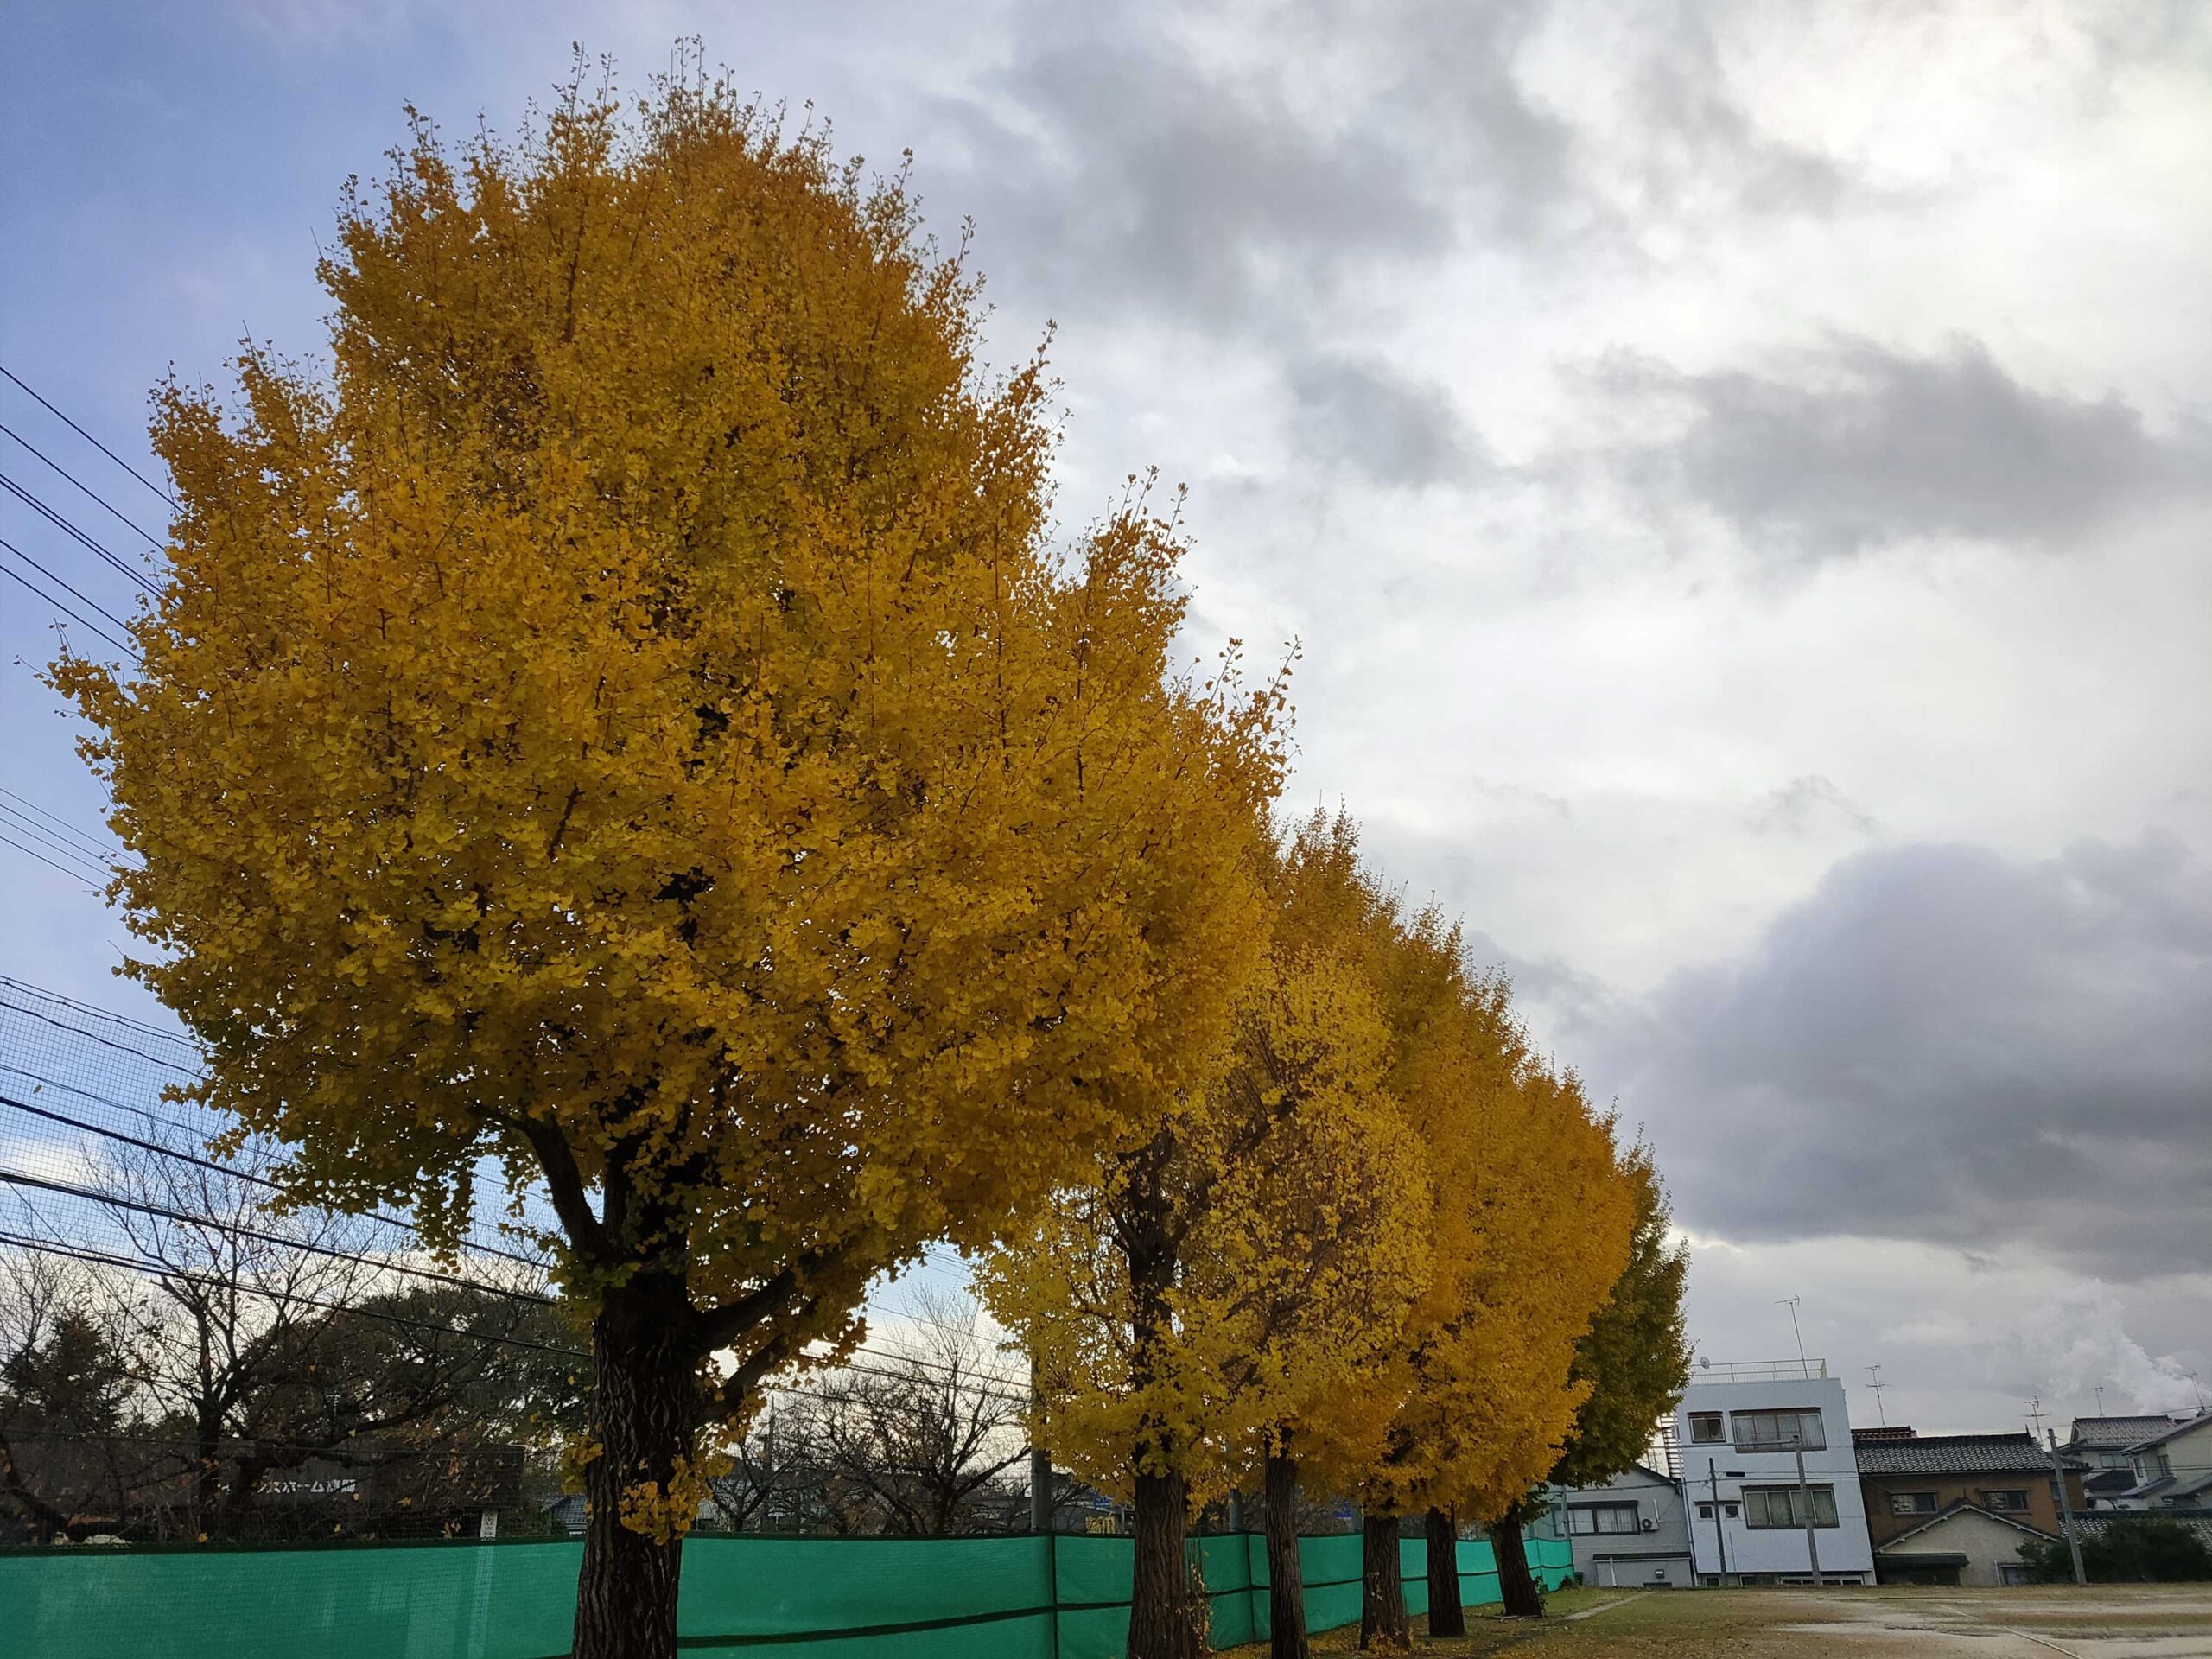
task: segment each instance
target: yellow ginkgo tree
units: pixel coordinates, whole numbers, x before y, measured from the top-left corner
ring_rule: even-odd
[[[1170,1102],[1204,1092],[1266,932],[1264,822],[1281,772],[1281,690],[1174,672],[1179,543],[1135,499],[1058,557],[1047,536],[1047,383],[1038,364],[997,380],[979,367],[976,281],[923,239],[905,189],[835,165],[819,133],[789,140],[715,84],[665,82],[633,118],[572,92],[518,144],[449,150],[423,124],[380,189],[349,198],[321,276],[334,304],[327,373],[248,350],[236,408],[186,387],[165,395],[155,435],[180,500],[163,591],[134,631],[144,669],[125,677],[69,659],[54,675],[93,727],[86,752],[114,794],[113,829],[142,860],[117,878],[149,983],[207,1046],[199,1099],[289,1145],[295,1189],[335,1205],[404,1202],[447,1243],[480,1207],[485,1169],[550,1210],[545,1232],[593,1344],[592,1432],[577,1451],[588,1508],[574,1650],[580,1659],[673,1655],[679,1550],[722,1425],[744,1421],[772,1373],[850,1344],[863,1286],[939,1237],[980,1248],[1107,1146],[1141,1145]]]
[[[1133,1659],[1187,1659],[1200,1650],[1201,1607],[1185,1567],[1185,1533],[1190,1510],[1264,1465],[1271,1498],[1296,1486],[1286,1425],[1352,1371],[1398,1344],[1400,1324],[1425,1278],[1427,1187],[1423,1154],[1384,1086],[1389,1035],[1357,954],[1344,950],[1327,907],[1304,905],[1298,848],[1293,845],[1278,875],[1275,947],[1241,1001],[1218,1073],[1144,1137],[1102,1156],[1090,1184],[1065,1192],[1039,1227],[985,1264],[982,1283],[994,1312],[1033,1357],[1039,1388],[1037,1432],[1062,1463],[1134,1502],[1135,1554],[1128,1651]],[[1290,1502],[1268,1504],[1277,1628],[1302,1631]]]

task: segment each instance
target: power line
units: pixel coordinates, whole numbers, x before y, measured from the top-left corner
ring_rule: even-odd
[[[204,1056],[205,1050],[197,1041],[181,1032],[157,1027],[128,1015],[87,1003],[0,972],[0,988],[11,989],[51,1001],[79,1013],[92,1015]]]
[[[10,567],[0,563],[0,575],[5,575],[33,594],[40,601],[85,627],[98,637],[123,652],[135,662],[141,662],[135,651],[67,605],[46,593]],[[26,557],[3,539],[0,539],[0,546],[20,557]],[[25,562],[35,565],[35,562],[26,558]]]
[[[54,870],[86,884],[88,889],[96,894],[101,891],[100,886],[76,869],[67,867],[0,833],[0,842],[22,852]]]
[[[54,830],[94,855],[104,863],[113,861],[117,855],[115,849],[85,835],[63,818],[14,791],[0,785],[0,797],[6,797],[18,804],[15,809],[0,804],[0,811],[10,811],[22,817],[25,812],[53,827]]]
[[[134,522],[4,423],[0,421],[0,431],[40,461],[51,470],[70,483],[83,494],[157,550],[163,550],[163,543]]]
[[[127,633],[130,625],[53,571],[41,562],[1,537],[0,546],[56,584],[117,628]],[[0,476],[0,486],[6,486],[10,481]]]
[[[257,1186],[282,1196],[298,1198],[304,1196],[270,1178],[41,1107],[0,1095],[0,1106],[58,1123]],[[373,1211],[333,1211],[338,1214],[397,1227],[420,1236],[419,1222]],[[483,1254],[499,1255],[523,1265],[542,1269],[547,1265],[540,1259],[486,1245],[473,1244],[463,1248]],[[218,1227],[227,1224],[210,1217],[208,1222]]]
[[[472,1281],[457,1275],[359,1255],[309,1241],[289,1238],[203,1215],[13,1170],[0,1170],[0,1185],[27,1187],[195,1227],[210,1229],[230,1236],[358,1264],[410,1277],[540,1305],[553,1306],[557,1299],[541,1294]]]
[[[0,801],[0,827],[14,834],[28,836],[47,848],[104,876],[110,873],[96,859],[42,829],[28,816]]]
[[[135,584],[150,596],[158,597],[161,590],[99,543],[16,480],[0,472],[0,486]]]
[[[178,506],[175,498],[148,479],[6,367],[0,364],[0,373],[32,397],[44,408],[173,508]]]

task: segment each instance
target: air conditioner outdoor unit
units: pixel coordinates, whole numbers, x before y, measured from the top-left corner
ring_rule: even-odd
[[[1639,1532],[1653,1532],[1656,1530],[1657,1525],[1656,1519],[1646,1517],[1639,1521]]]

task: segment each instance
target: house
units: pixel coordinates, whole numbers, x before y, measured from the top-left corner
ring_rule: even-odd
[[[1882,1583],[1970,1586],[2027,1583],[2027,1570],[2018,1557],[2023,1544],[2050,1541],[2052,1536],[2010,1512],[1993,1511],[1962,1497],[1929,1516],[1910,1522],[1904,1529],[1875,1547],[1878,1578]]]
[[[1694,1585],[1688,1516],[1681,1483],[1640,1463],[1601,1484],[1580,1488],[1554,1488],[1551,1492],[1550,1531],[1571,1543],[1575,1573],[1586,1583],[1606,1586],[1682,1587]]]
[[[1874,1581],[1874,1564],[1841,1382],[1818,1359],[1719,1364],[1702,1358],[1673,1420],[1681,1454],[1694,1572],[1702,1585],[1789,1583],[1863,1584]]]
[[[2180,1420],[2164,1414],[2133,1415],[2078,1417],[2073,1420],[2069,1438],[2061,1449],[2066,1456],[2090,1465],[2083,1484],[2088,1508],[2118,1507],[2117,1500],[2139,1484],[2129,1452],[2132,1447],[2166,1433]]]
[[[1892,1579],[1885,1560],[1890,1544],[1908,1533],[1922,1534],[1933,1516],[1949,1516],[1961,1506],[2019,1523],[2040,1536],[2057,1535],[2062,1528],[2053,1455],[2038,1447],[2027,1432],[1923,1436],[1904,1427],[1853,1431],[1853,1447],[1878,1570],[1885,1582]],[[2087,1508],[2082,1482],[2088,1465],[2061,1455],[2056,1460],[2066,1483],[2066,1501],[2077,1514]],[[1993,1584],[2003,1580],[1993,1576],[1955,1581]],[[1979,1524],[1967,1520],[1953,1531],[1974,1530]]]
[[[2168,1425],[2126,1448],[2133,1484],[2111,1497],[2113,1507],[2122,1510],[2195,1510],[2212,1506],[2212,1413]]]

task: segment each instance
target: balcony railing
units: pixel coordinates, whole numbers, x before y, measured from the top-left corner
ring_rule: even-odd
[[[1690,1383],[1778,1382],[1826,1378],[1829,1373],[1824,1358],[1741,1362],[1713,1362],[1700,1357],[1690,1375]]]

